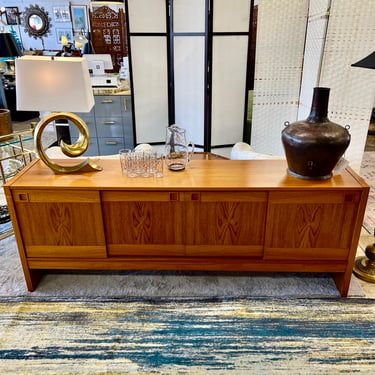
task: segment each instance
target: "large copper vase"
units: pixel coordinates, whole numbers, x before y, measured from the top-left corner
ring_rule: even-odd
[[[284,148],[288,165],[288,173],[295,177],[305,179],[327,179],[331,177],[334,168],[342,156],[349,145],[351,137],[347,128],[332,122],[327,118],[329,96],[330,88],[316,87],[314,91],[310,114],[306,120],[298,121],[290,124],[286,122],[286,126],[282,132],[282,141]]]

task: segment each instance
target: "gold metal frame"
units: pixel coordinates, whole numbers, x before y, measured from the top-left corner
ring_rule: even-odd
[[[0,155],[0,187],[2,190],[2,185],[6,183],[7,180],[15,175],[30,162],[34,159],[36,155],[33,149],[27,146],[27,143],[32,140],[34,130],[32,127],[29,129],[15,132],[0,136],[0,147],[10,153],[6,157],[2,152]],[[10,219],[9,222],[5,222],[1,224],[0,235],[0,240],[1,240],[14,234],[13,229]],[[21,163],[19,169],[15,168],[10,174],[4,170],[3,162],[11,162],[14,160]],[[4,205],[2,201],[0,205]]]
[[[34,130],[35,129],[31,128],[26,130],[14,132],[6,135],[0,136],[0,148],[6,147],[11,150],[8,156],[4,157],[3,155],[0,155],[0,175],[1,179],[0,183],[5,183],[9,177],[4,170],[3,162],[7,160],[17,159],[17,160],[21,161],[23,168],[27,164],[33,159],[35,154],[34,150],[26,148],[25,143],[26,142],[32,139]]]
[[[72,166],[60,165],[49,158],[45,152],[42,143],[42,135],[45,128],[50,122],[61,119],[66,119],[71,121],[79,130],[79,136],[77,142],[71,145],[69,145],[62,141],[60,141],[60,148],[65,155],[71,157],[76,157],[82,155],[87,149],[89,145],[89,131],[87,126],[83,120],[75,114],[66,112],[60,112],[56,113],[53,113],[46,116],[39,122],[35,129],[34,140],[36,149],[41,160],[51,169],[56,173],[68,173],[85,172],[100,171],[104,168],[93,163],[89,158],[85,159],[80,163]]]

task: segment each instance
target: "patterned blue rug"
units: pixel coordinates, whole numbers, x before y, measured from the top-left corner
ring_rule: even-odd
[[[375,366],[375,301],[370,299],[260,299],[209,300],[199,299],[190,300],[126,301],[115,300],[60,302],[0,302],[0,374],[7,374],[186,374],[306,374],[373,373]]]

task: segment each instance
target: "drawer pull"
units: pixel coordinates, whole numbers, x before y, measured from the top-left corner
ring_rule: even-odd
[[[179,193],[170,193],[170,201],[178,201],[179,199]]]
[[[124,111],[127,111],[127,107],[126,98],[123,98],[123,107]]]
[[[116,145],[119,143],[115,141],[106,141],[105,144],[108,145]]]
[[[105,121],[102,123],[106,125],[111,125],[116,124],[116,121],[112,121],[109,120]]]
[[[19,193],[18,196],[18,201],[22,201],[29,202],[29,197],[27,193]]]
[[[101,102],[101,103],[106,104],[113,103],[113,100],[111,99],[103,99]]]
[[[200,201],[200,193],[192,193],[191,196],[191,200],[194,201]]]

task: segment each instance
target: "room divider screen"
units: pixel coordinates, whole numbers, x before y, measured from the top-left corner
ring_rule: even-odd
[[[213,147],[230,145],[243,139],[247,94],[246,81],[248,66],[248,55],[251,30],[250,25],[251,12],[253,4],[253,0],[235,0],[229,2],[225,0],[128,0],[129,24],[134,105],[137,134],[136,139],[137,143],[162,143],[165,139],[165,127],[174,123],[186,129],[190,140],[208,152]]]

